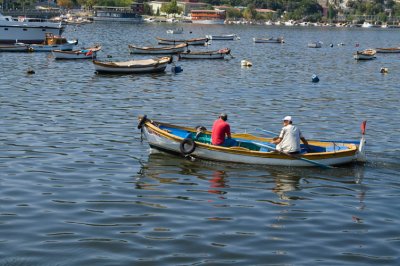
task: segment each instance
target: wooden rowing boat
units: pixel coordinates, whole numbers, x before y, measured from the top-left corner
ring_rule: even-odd
[[[93,60],[94,67],[97,73],[116,73],[129,74],[148,73],[163,72],[168,64],[172,62],[172,57],[162,57],[160,58],[149,59],[139,60],[133,60],[120,62],[114,61],[110,62]]]
[[[376,50],[372,49],[364,49],[366,50],[358,51],[353,55],[354,59],[359,60],[371,60],[376,58]]]
[[[158,44],[163,45],[176,45],[181,43],[185,43],[189,45],[204,45],[210,40],[207,38],[200,38],[182,39],[169,39],[156,37],[157,41],[158,39]]]
[[[236,40],[240,38],[235,34],[223,34],[221,35],[206,35],[207,38],[211,40]]]
[[[400,53],[400,47],[394,47],[390,48],[375,48],[376,52],[379,53]]]
[[[53,57],[57,60],[63,59],[64,60],[86,59],[91,59],[96,58],[97,54],[97,52],[101,50],[101,46],[93,46],[95,47],[84,48],[77,50],[68,51],[58,50],[54,50],[52,51]]]
[[[272,37],[270,38],[253,38],[253,42],[256,43],[283,43],[285,42],[283,38],[283,37],[274,38]]]
[[[179,54],[179,59],[224,59],[226,55],[229,55],[230,53],[230,49],[228,48],[223,48],[223,49],[212,51],[192,51],[188,50],[185,52]]]
[[[298,155],[294,155],[275,151],[275,145],[271,143],[272,139],[268,138],[260,137],[246,133],[240,134],[232,134],[232,138],[236,141],[236,145],[231,147],[216,146],[211,144],[211,132],[204,129],[180,126],[151,120],[144,116],[139,116],[138,120],[139,122],[138,127],[146,138],[151,148],[170,153],[182,156],[207,160],[235,163],[266,165],[294,166],[298,167],[319,166],[327,166],[338,165],[350,163],[358,160],[361,161],[365,160],[364,147],[365,149],[365,123],[362,137],[358,145],[350,143],[342,143],[331,141],[308,140],[309,144],[313,152],[307,152],[302,144],[302,153]]]
[[[151,47],[141,47],[133,45],[128,45],[129,50],[131,54],[177,54],[183,52],[187,46],[187,44],[185,43],[175,45],[171,46]]]

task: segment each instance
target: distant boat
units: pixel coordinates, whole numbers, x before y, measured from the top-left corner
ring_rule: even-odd
[[[210,40],[207,38],[201,38],[183,39],[169,39],[156,37],[157,41],[158,39],[158,44],[165,45],[176,45],[182,43],[186,43],[189,45],[204,45]]]
[[[355,52],[353,57],[357,60],[371,60],[376,58],[376,50],[372,49],[366,49],[364,50]]]
[[[82,59],[91,59],[96,58],[97,54],[98,51],[101,50],[101,46],[93,46],[95,47],[85,48],[81,48],[83,49],[69,51],[55,50],[52,51],[53,57],[58,60],[61,59],[67,60]]]
[[[183,28],[179,28],[181,29],[170,29],[166,31],[166,33],[171,34],[182,34],[183,32]]]
[[[221,35],[206,35],[206,39],[207,38],[210,40],[232,40],[241,39],[235,34],[225,34]]]
[[[400,53],[400,47],[395,47],[391,48],[375,48],[376,52],[379,53]]]
[[[318,41],[314,42],[307,43],[309,44],[307,46],[310,48],[321,48],[322,46],[322,42]]]
[[[229,55],[231,50],[228,48],[223,48],[223,49],[212,51],[191,51],[189,50],[185,52],[179,54],[179,59],[224,59],[226,55]]]
[[[15,43],[13,44],[0,44],[0,52],[31,52],[33,51],[29,44],[21,43]]]
[[[92,19],[96,22],[113,22],[132,23],[136,24],[137,23],[141,23],[143,22],[143,18],[134,8],[134,7],[135,2],[131,7],[117,7],[99,6],[95,6],[93,7],[95,11],[95,15]]]
[[[363,28],[369,28],[373,27],[373,24],[370,23],[365,21],[361,26]]]
[[[183,52],[187,46],[187,44],[185,43],[181,43],[176,45],[170,46],[150,47],[141,47],[133,45],[128,45],[129,50],[131,54],[175,54]]]
[[[109,62],[105,61],[101,61],[93,60],[94,67],[97,73],[110,73],[131,74],[150,73],[161,72],[165,71],[167,64],[172,63],[172,57],[167,57],[155,58],[151,59],[137,60],[121,61],[123,62],[113,61]]]
[[[283,38],[283,37],[274,38],[272,37],[270,38],[253,38],[254,43],[283,43],[285,42]]]

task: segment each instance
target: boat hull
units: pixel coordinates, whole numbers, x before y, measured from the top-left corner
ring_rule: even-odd
[[[196,52],[190,51],[179,54],[179,58],[182,59],[224,59],[226,55],[230,53],[230,50],[228,49],[220,49],[222,50],[212,51]]]
[[[267,149],[258,151],[250,150],[242,146],[227,147],[217,146],[205,143],[195,141],[195,150],[188,155],[183,155],[181,145],[182,141],[195,131],[195,129],[175,126],[168,124],[164,128],[162,123],[147,120],[143,125],[143,133],[147,140],[151,148],[166,152],[183,156],[188,156],[205,160],[235,163],[262,165],[291,166],[296,167],[305,167],[316,166],[316,164],[329,165],[337,165],[350,163],[358,159],[358,151],[356,145],[352,144],[347,144],[343,146],[343,150],[337,151],[312,153],[301,155],[303,159],[294,158],[281,153],[273,152]],[[236,139],[243,138],[247,138],[250,142],[252,138],[258,141],[252,143],[259,143],[257,142],[268,143],[269,139],[260,138],[247,134],[233,134],[232,137]],[[330,146],[330,144],[315,141],[310,144]],[[181,134],[174,134],[175,130]],[[315,163],[309,163],[310,159]],[[243,135],[252,136],[250,137],[244,137]],[[339,145],[335,147],[339,150]]]
[[[64,29],[61,23],[43,22],[30,22],[6,21],[0,21],[0,43],[5,44],[12,44],[16,42],[27,43],[27,44],[38,43],[42,42],[45,39],[46,33],[51,33],[55,35],[61,35]]]
[[[400,48],[396,47],[397,48],[375,48],[376,52],[379,53],[400,53]]]
[[[276,39],[272,38],[253,38],[253,42],[256,43],[284,43],[284,40],[279,38]]]
[[[183,43],[185,43],[189,45],[205,45],[209,40],[206,38],[188,39],[170,39],[158,38],[157,36],[158,44],[163,45],[175,45]]]
[[[185,51],[186,46],[188,45],[183,43],[175,46],[167,47],[139,47],[131,45],[128,45],[129,50],[131,54],[177,54]]]
[[[207,38],[210,40],[233,40],[237,39],[237,35],[235,34],[231,34],[229,35],[206,35],[206,39]]]
[[[97,57],[97,52],[101,49],[99,48],[89,48],[85,49],[68,51],[58,50],[54,50],[52,51],[53,57],[57,60],[66,60],[85,59],[93,59]]]
[[[151,73],[164,72],[168,63],[170,63],[171,59],[170,57],[162,57],[164,58],[141,60],[136,60],[121,62],[103,62],[94,60],[93,62],[95,69],[97,73],[111,73],[130,74]]]
[[[33,50],[35,52],[50,52],[53,50],[69,51],[73,50],[74,46],[76,46],[78,43],[77,39],[73,41],[68,41],[67,43],[63,44],[48,45],[42,44],[31,44],[30,46]]]
[[[16,44],[0,44],[0,52],[31,52],[32,50],[29,44],[23,44],[25,43],[18,44],[18,43]]]

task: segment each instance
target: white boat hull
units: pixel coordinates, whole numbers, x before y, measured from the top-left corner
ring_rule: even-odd
[[[93,59],[97,57],[97,51],[92,51],[91,53],[88,51],[85,52],[84,50],[71,51],[53,50],[52,53],[54,58],[58,60],[59,59],[66,60],[85,59]]]
[[[233,40],[237,39],[237,35],[236,34],[232,34],[230,35],[206,35],[206,39],[207,38],[210,40]]]
[[[206,145],[211,147],[209,148],[198,145],[194,152],[189,155],[193,157],[207,160],[234,163],[238,163],[262,165],[290,166],[295,167],[309,167],[316,166],[306,161],[290,158],[271,158],[267,156],[253,156],[241,154],[234,149],[239,147],[224,148],[224,151],[212,149],[212,145]],[[159,136],[159,135],[149,131],[145,126],[143,130],[150,147],[155,149],[176,154],[181,154],[180,147],[180,142]],[[335,165],[344,164],[356,161],[357,157],[357,154],[350,156],[321,159],[315,162],[326,165]]]
[[[161,72],[165,71],[167,64],[172,60],[168,57],[165,57],[158,59],[138,60],[134,60],[122,62],[107,62],[93,61],[94,66],[97,73],[117,73],[128,74],[150,73]]]

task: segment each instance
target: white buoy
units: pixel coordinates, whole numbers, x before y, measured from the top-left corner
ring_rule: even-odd
[[[247,67],[251,67],[252,65],[252,63],[250,61],[246,60],[241,60],[241,65]]]
[[[385,74],[388,73],[388,68],[384,67],[381,67],[380,72],[381,73]]]

